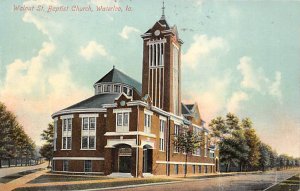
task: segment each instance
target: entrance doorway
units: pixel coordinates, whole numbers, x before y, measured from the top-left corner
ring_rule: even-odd
[[[131,171],[131,156],[119,156],[119,172],[126,173],[130,173]]]
[[[152,162],[153,158],[152,160],[153,151],[152,147],[148,145],[145,145],[143,148],[143,173],[152,173]]]
[[[122,148],[118,148],[118,171],[122,173],[131,173],[132,161],[132,149],[127,147],[120,147]]]

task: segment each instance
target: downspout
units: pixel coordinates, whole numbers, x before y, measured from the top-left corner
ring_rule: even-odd
[[[171,175],[170,174],[169,170],[170,166],[169,164],[170,158],[169,154],[170,146],[170,118],[171,117],[167,116],[168,126],[168,131],[167,129],[168,134],[168,138],[167,153],[167,176]]]
[[[139,125],[139,104],[137,107],[137,131],[136,146],[137,144],[136,151],[136,179],[138,176],[138,171],[139,157],[139,148],[138,144],[139,146],[138,142],[139,143],[138,139]]]

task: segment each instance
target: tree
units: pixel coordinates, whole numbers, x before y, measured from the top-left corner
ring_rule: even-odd
[[[259,138],[256,134],[255,129],[252,128],[252,121],[248,118],[242,119],[241,126],[244,131],[244,134],[247,144],[249,148],[248,156],[248,160],[246,162],[246,168],[247,170],[249,166],[250,167],[252,168],[258,166],[259,164],[260,155],[259,148],[260,139]]]
[[[18,123],[17,118],[13,113],[7,110],[6,106],[2,103],[0,101],[0,168],[1,166],[1,161],[3,160],[7,160],[8,162],[8,166],[10,166],[11,160],[12,159],[18,157],[24,157],[25,155],[28,157],[34,157],[34,153],[30,152],[33,151],[35,146],[33,142],[30,138],[24,131],[22,126]],[[17,160],[16,163],[17,165]]]
[[[225,120],[221,117],[220,116],[216,118],[211,120],[211,121],[209,125],[210,129],[211,127],[212,132],[212,136],[218,138],[222,140],[224,137],[224,135],[228,133],[228,130],[225,124]]]
[[[53,156],[53,149],[54,131],[54,125],[50,123],[48,124],[48,128],[42,132],[41,136],[42,140],[46,141],[46,143],[41,147],[40,152],[41,156],[45,157],[48,161],[48,167],[50,167],[50,162]]]
[[[187,159],[193,152],[196,149],[200,148],[201,144],[201,136],[200,136],[192,131],[193,130],[189,130],[181,129],[181,130],[178,135],[177,134],[174,138],[173,146],[178,148],[179,152],[181,152],[186,153],[185,160],[185,168],[187,168]],[[187,169],[184,172],[184,177],[186,177],[187,171]]]
[[[270,156],[271,150],[270,146],[267,145],[261,142],[259,146],[260,150],[260,154],[261,156],[259,160],[259,163],[261,170],[265,171],[270,165]]]
[[[40,149],[39,154],[40,152],[41,156],[45,157],[48,161],[48,167],[50,167],[50,162],[53,156],[53,146],[49,144],[44,144]]]

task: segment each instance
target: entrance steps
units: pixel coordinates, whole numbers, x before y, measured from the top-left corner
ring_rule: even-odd
[[[132,178],[134,177],[130,174],[132,173],[126,173],[114,172],[109,175],[108,176],[108,177],[119,178]]]
[[[155,176],[153,174],[149,173],[143,173],[143,177],[150,177]]]

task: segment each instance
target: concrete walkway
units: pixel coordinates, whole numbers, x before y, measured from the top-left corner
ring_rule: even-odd
[[[36,173],[32,173],[19,178],[11,181],[5,184],[1,184],[0,186],[0,190],[10,191],[16,188],[20,187],[25,186],[25,184],[34,179],[49,171],[50,170],[46,169],[45,170],[34,172]]]
[[[32,170],[42,168],[46,168],[48,164],[46,161],[45,163],[39,164],[41,165],[27,166],[12,167],[6,168],[0,168],[0,178],[10,175],[25,171],[30,170]]]

